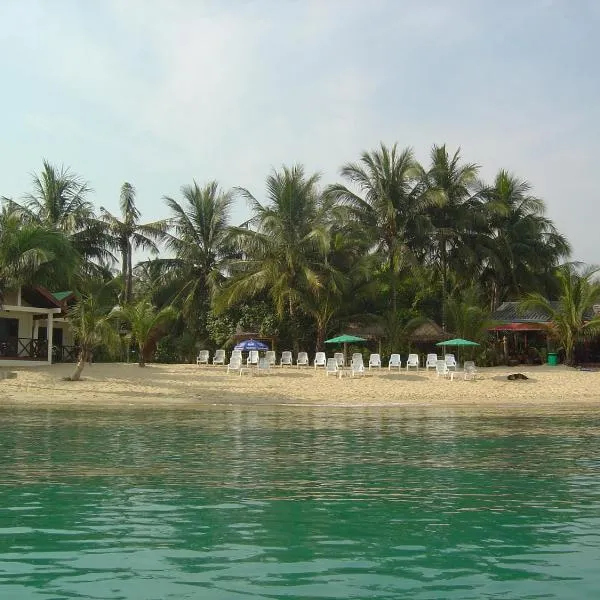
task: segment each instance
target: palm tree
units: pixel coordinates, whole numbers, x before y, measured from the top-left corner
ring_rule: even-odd
[[[600,331],[600,315],[591,314],[594,305],[600,302],[600,282],[594,278],[600,268],[587,268],[580,274],[572,264],[566,264],[556,269],[556,277],[559,284],[560,294],[557,303],[553,303],[538,293],[529,294],[520,305],[523,309],[537,309],[546,313],[549,317],[550,324],[548,329],[551,336],[558,340],[565,352],[565,364],[574,365],[574,346],[576,341],[591,335],[597,335]]]
[[[420,237],[425,229],[427,221],[424,211],[430,199],[420,191],[419,181],[422,177],[422,168],[416,163],[410,147],[400,151],[396,145],[389,148],[382,143],[380,149],[362,154],[359,163],[348,163],[341,169],[341,175],[357,188],[364,198],[342,185],[336,185],[328,187],[328,193],[341,200],[351,208],[351,215],[361,223],[364,232],[382,258],[384,269],[390,280],[391,313],[395,315],[397,311],[397,295],[400,276],[402,271],[406,266],[414,263],[415,258],[414,254],[420,244]]]
[[[484,201],[483,207],[487,214],[490,227],[485,248],[482,252],[483,262],[482,279],[488,283],[491,288],[491,307],[493,311],[503,299],[522,297],[523,292],[544,288],[544,279],[548,272],[553,270],[560,260],[566,258],[571,251],[567,239],[557,231],[552,221],[545,216],[545,206],[543,201],[531,194],[531,186],[527,181],[519,179],[505,170],[500,170],[496,176],[492,187],[482,186],[479,195]]]
[[[434,145],[431,152],[431,166],[424,176],[423,182],[429,202],[428,212],[431,224],[432,244],[430,253],[433,264],[437,265],[441,274],[442,294],[442,327],[446,328],[446,303],[448,295],[448,273],[450,258],[461,246],[465,238],[484,221],[480,208],[480,201],[472,196],[472,191],[475,184],[479,167],[474,163],[461,164],[460,149],[450,156],[445,145],[440,146]]]
[[[226,261],[230,254],[228,239],[230,232],[229,220],[233,194],[221,190],[217,182],[213,181],[201,187],[195,181],[190,185],[181,187],[184,203],[169,197],[164,198],[171,211],[171,221],[174,231],[166,237],[166,247],[174,253],[174,258],[160,260],[163,277],[169,279],[172,286],[178,288],[178,296],[183,308],[183,313],[191,330],[197,335],[200,329],[200,320],[206,317],[212,300],[225,278]]]
[[[69,311],[67,316],[79,349],[78,362],[74,372],[68,379],[72,381],[79,381],[86,362],[90,362],[94,349],[101,345],[111,349],[119,348],[120,340],[119,335],[113,321],[113,308],[116,299],[112,282],[107,283],[94,281],[86,284],[87,290],[78,297],[76,302]]]
[[[133,281],[133,273],[132,258],[134,250],[138,249],[149,250],[154,253],[159,252],[155,242],[164,239],[167,228],[167,222],[163,220],[142,224],[139,221],[141,215],[135,204],[136,190],[130,183],[126,182],[121,187],[120,199],[121,219],[113,215],[103,207],[100,208],[102,219],[107,225],[112,238],[112,244],[120,253],[122,264],[121,272],[123,280],[123,288],[122,301],[125,305],[131,301]]]
[[[78,266],[78,258],[67,238],[62,233],[31,222],[23,222],[20,213],[5,205],[0,212],[0,303],[3,291],[8,288],[15,288],[23,284],[67,285],[71,280]]]
[[[92,191],[88,183],[67,168],[54,166],[44,160],[41,174],[33,176],[33,192],[25,196],[22,203],[18,203],[9,198],[3,197],[3,201],[8,208],[19,213],[24,222],[35,223],[60,232],[68,236],[74,248],[83,260],[82,266],[89,271],[93,271],[97,262],[101,267],[114,258],[108,250],[105,228],[95,217],[92,204],[85,198]]]
[[[268,293],[280,318],[287,314],[294,325],[294,316],[301,307],[305,296],[322,288],[323,282],[320,273],[329,243],[329,229],[328,216],[336,201],[326,200],[316,187],[320,177],[316,174],[307,177],[302,166],[284,167],[279,171],[274,171],[267,179],[267,203],[260,203],[247,189],[240,189],[241,194],[250,202],[253,214],[248,230],[242,227],[235,229],[236,240],[243,257],[232,264],[233,279],[220,296],[220,306],[229,306],[264,292]],[[295,346],[299,335],[297,330],[293,332]]]
[[[155,307],[147,299],[142,299],[136,303],[114,310],[112,316],[122,318],[130,327],[131,336],[135,339],[138,347],[138,363],[140,367],[145,367],[148,353],[148,349],[153,347],[160,336],[164,333],[163,326],[177,317],[177,312],[173,307],[169,306],[159,310]]]

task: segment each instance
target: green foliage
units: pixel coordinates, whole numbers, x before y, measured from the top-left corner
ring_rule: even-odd
[[[554,296],[564,298],[564,306],[582,306],[581,296],[594,296],[573,279],[567,292],[565,271],[553,272],[569,254],[569,244],[546,215],[543,201],[533,195],[529,183],[502,169],[490,185],[477,180],[479,166],[462,160],[460,151],[449,152],[445,145],[433,146],[428,167],[419,166],[411,149],[382,145],[341,167],[343,182],[321,189],[319,174],[307,174],[302,166],[282,167],[267,176],[265,198],[260,200],[245,189],[222,190],[216,182],[182,186],[180,199],[164,196],[170,218],[143,225],[133,185],[122,184],[118,217],[100,207],[100,219],[89,201],[90,185],[74,173],[46,162],[34,180],[32,192],[19,203],[5,197],[0,220],[0,290],[22,284],[77,289],[83,305],[101,330],[106,306],[90,304],[90,279],[111,289],[113,307],[118,301],[114,290],[121,288],[120,303],[128,310],[138,309],[139,331],[134,334],[141,362],[154,351],[160,360],[192,360],[199,347],[225,346],[237,330],[278,337],[279,345],[296,350],[320,348],[325,337],[349,323],[375,323],[385,329],[384,349],[396,351],[407,344],[411,328],[427,319],[447,324],[447,331],[482,342],[481,353],[490,364],[496,362],[495,346],[487,346],[488,313],[503,301],[537,291],[531,302]],[[567,353],[575,340],[595,331],[595,324],[583,323],[579,307],[574,312],[562,307],[552,333]],[[249,201],[250,220],[236,228],[230,225],[230,214],[236,194]],[[169,254],[132,266],[133,250],[158,251],[157,242],[163,241]],[[167,329],[153,320],[169,306],[169,336],[159,340]],[[97,356],[114,351],[101,339],[90,342]],[[110,270],[118,263],[113,253],[121,260],[119,277]]]
[[[120,307],[112,311],[113,318],[118,319],[122,319],[128,326],[131,337],[136,343],[138,351],[138,363],[140,367],[145,366],[148,353],[148,348],[158,340],[166,332],[166,326],[176,318],[177,314],[174,308],[170,306],[159,309],[155,308],[152,303],[145,299],[141,299],[135,303]]]
[[[550,336],[560,344],[560,349],[564,350],[566,364],[574,365],[574,346],[576,341],[600,334],[600,315],[589,316],[594,305],[600,303],[600,283],[595,277],[600,269],[596,268],[589,268],[579,273],[574,265],[568,264],[560,267],[556,272],[556,277],[560,287],[560,292],[556,306],[550,301],[538,293],[531,294],[520,304],[523,309],[533,308],[541,310],[548,314],[550,322],[548,329]]]
[[[77,367],[70,380],[78,380],[86,362],[90,360],[96,348],[102,346],[109,350],[118,350],[120,343],[120,338],[115,326],[112,311],[115,300],[115,289],[114,284],[95,281],[88,281],[84,283],[85,290],[78,294],[77,302],[71,307],[68,313],[68,318],[75,338],[80,348],[80,354]]]

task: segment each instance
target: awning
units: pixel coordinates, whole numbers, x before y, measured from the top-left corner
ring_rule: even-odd
[[[488,329],[490,331],[544,331],[548,328],[544,324],[540,323],[507,323],[505,324],[497,325]]]

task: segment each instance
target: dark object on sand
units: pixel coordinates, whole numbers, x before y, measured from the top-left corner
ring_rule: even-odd
[[[515,373],[507,376],[507,379],[512,381],[517,380],[528,380],[527,376],[521,373]]]

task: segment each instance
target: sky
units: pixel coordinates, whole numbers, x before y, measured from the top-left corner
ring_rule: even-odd
[[[488,180],[502,167],[531,182],[535,194],[546,201],[548,215],[573,244],[573,259],[599,264],[598,233],[600,208],[594,147],[600,138],[600,83],[597,61],[600,56],[600,2],[589,0],[205,0],[0,0],[0,142],[0,194],[18,199],[31,189],[31,175],[40,170],[43,159],[68,167],[89,181],[94,190],[91,201],[117,213],[120,185],[127,180],[137,188],[137,202],[146,222],[168,216],[162,196],[180,197],[181,185],[217,180],[224,189],[241,186],[263,199],[267,174],[282,165],[303,164],[309,173],[320,172],[323,185],[339,181],[339,167],[382,143],[413,147],[416,157],[427,166],[431,145],[446,143],[451,152],[460,147],[463,160],[481,165],[481,178]],[[249,214],[244,199],[235,203],[231,222],[243,222]]]

